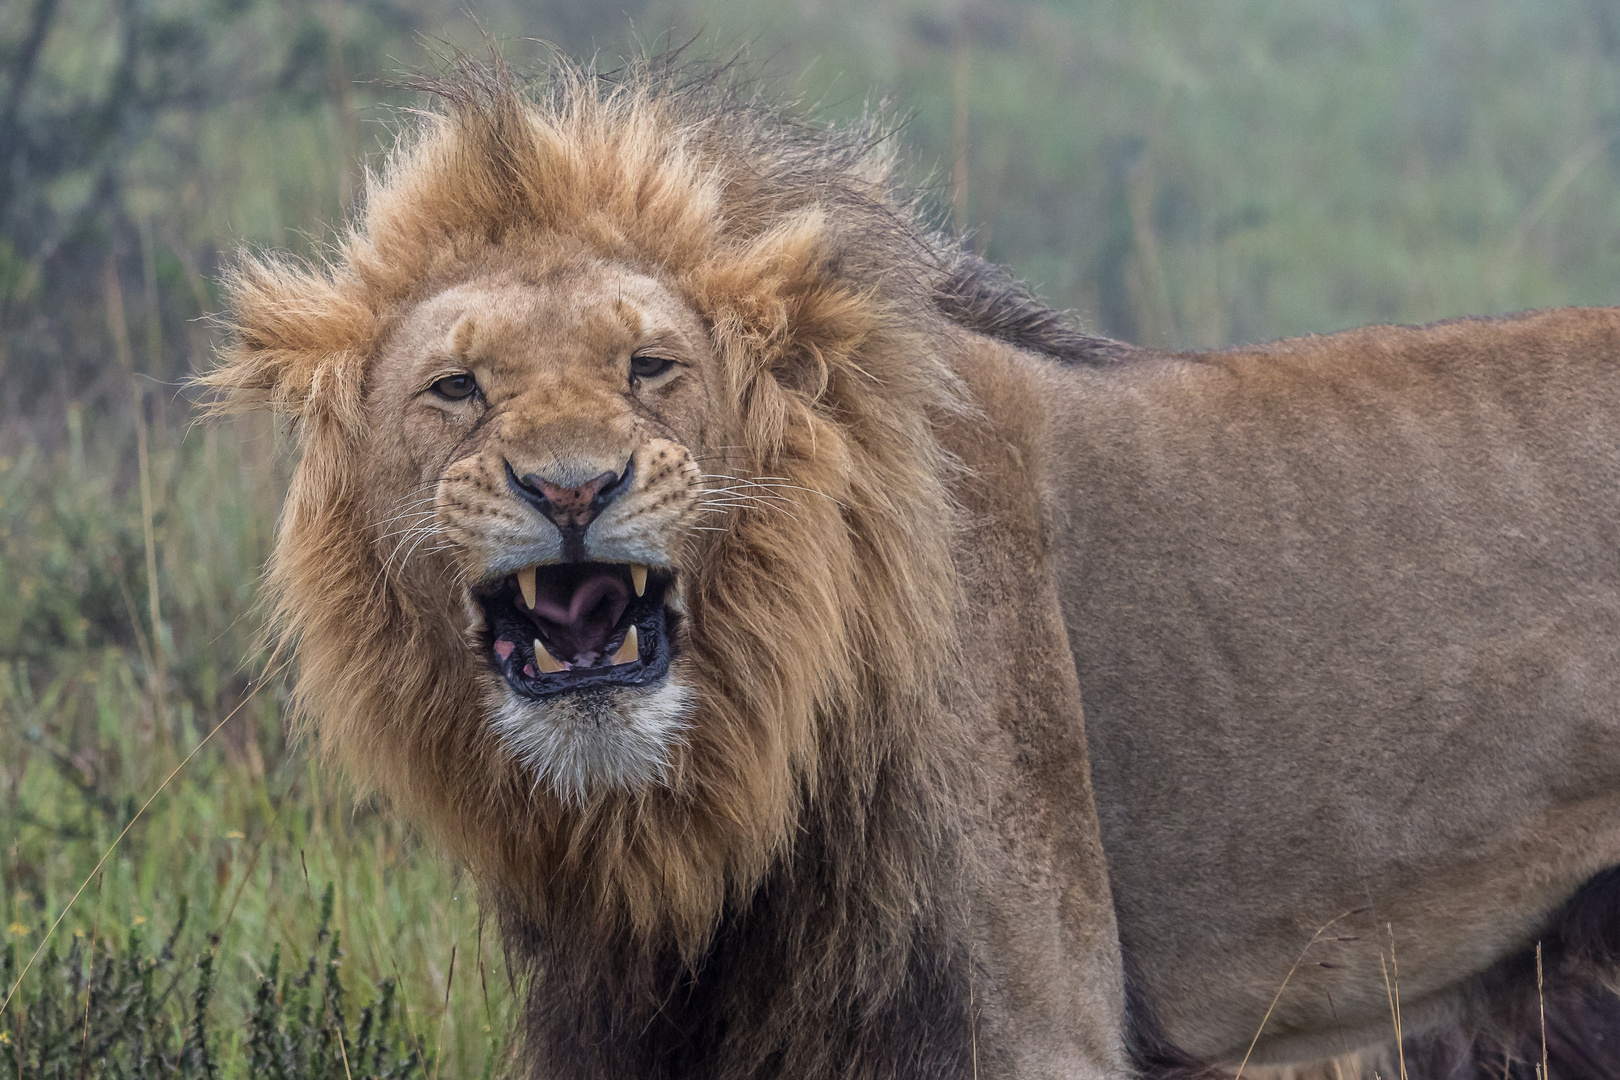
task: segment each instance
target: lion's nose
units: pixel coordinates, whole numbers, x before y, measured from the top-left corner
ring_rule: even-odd
[[[554,524],[563,534],[581,533],[617,498],[628,490],[633,480],[633,465],[627,461],[622,473],[605,472],[579,486],[567,486],[553,481],[538,473],[529,473],[519,477],[508,462],[506,468],[509,485],[516,494]]]

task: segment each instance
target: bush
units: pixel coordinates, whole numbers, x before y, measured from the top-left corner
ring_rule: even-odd
[[[76,936],[64,957],[52,943],[0,1022],[0,1074],[62,1080],[93,1076],[101,1080],[154,1077],[215,1080],[222,1075],[213,1003],[215,943],[185,963],[176,954],[189,909],[182,898],[177,920],[155,956],[148,954],[138,927],[119,948]],[[322,899],[320,928],[301,972],[281,974],[282,946],[277,942],[264,965],[247,1022],[246,1062],[234,1063],[255,1080],[393,1080],[433,1074],[419,1038],[411,1031],[390,979],[378,985],[376,998],[353,1014],[341,976],[341,933],[331,928],[335,891],[329,884]],[[12,987],[28,957],[14,938],[0,960],[0,982]]]

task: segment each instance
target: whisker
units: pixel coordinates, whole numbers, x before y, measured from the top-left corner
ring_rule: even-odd
[[[755,490],[768,491],[783,489],[787,485],[757,483],[753,482],[735,482],[730,484],[712,485],[700,485],[700,490],[713,491],[751,491]]]
[[[827,499],[836,505],[843,506],[840,501],[825,493],[812,488],[790,483],[766,483],[738,477],[727,477],[715,476],[714,478],[727,480],[745,487],[756,488],[763,490],[792,490],[803,491]]]
[[[383,567],[382,583],[385,588],[394,568],[395,557],[398,557],[398,568],[402,570],[419,547],[430,538],[444,533],[441,525],[435,522],[424,526],[416,526],[405,532],[401,540],[397,543]],[[419,534],[413,541],[409,538],[413,532]],[[399,556],[400,551],[407,548],[407,543],[409,547],[403,556]]]
[[[708,490],[747,491],[775,491],[798,490],[807,491],[819,495],[824,495],[821,492],[788,484],[776,484],[749,483],[745,484],[738,484],[722,488],[712,488]]]
[[[776,476],[764,475],[752,477],[742,477],[729,474],[700,474],[706,477],[739,480],[782,481],[791,481],[793,478]]]
[[[771,500],[751,499],[722,498],[718,499],[699,500],[702,505],[748,506],[786,510],[791,504]]]
[[[433,511],[433,504],[436,500],[436,495],[429,497],[415,500],[405,503],[396,504],[396,513],[378,523],[378,528],[401,518],[414,514]]]
[[[421,547],[429,539],[435,535],[435,531],[429,530],[425,530],[421,536],[407,553],[400,563],[401,570],[405,566],[416,553],[417,549]]]
[[[745,484],[753,484],[763,486],[768,482],[787,483],[792,483],[792,478],[787,477],[765,476],[748,477],[723,474],[699,474],[705,479],[716,479]]]
[[[424,523],[417,522],[382,535],[376,538],[376,543],[381,543],[397,536],[405,536],[418,529],[425,527]]]
[[[396,507],[407,507],[418,506],[431,503],[437,498],[437,491],[434,491],[418,498],[402,498],[394,503]]]
[[[776,484],[726,484],[726,486],[716,486],[712,487],[704,486],[698,487],[698,491],[709,492],[734,491],[744,491],[751,495],[757,491],[776,491]],[[780,494],[777,499],[782,499]]]
[[[732,502],[732,504],[754,504],[763,507],[790,507],[795,503],[790,499],[782,499],[781,495],[738,495],[731,492],[717,492],[699,502]]]
[[[701,508],[700,512],[712,512],[729,513],[732,508],[749,508],[761,510],[770,510],[787,516],[790,520],[798,521],[797,517],[780,505],[764,502],[744,502],[731,501],[706,504]]]

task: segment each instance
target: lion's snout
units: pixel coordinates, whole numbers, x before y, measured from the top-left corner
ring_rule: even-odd
[[[571,486],[567,484],[567,469],[552,470],[553,479],[541,472],[529,472],[520,476],[509,461],[504,465],[508,487],[523,502],[534,509],[555,526],[561,534],[564,560],[578,561],[584,558],[584,533],[609,505],[630,489],[634,482],[634,463],[628,460],[621,471],[605,471],[581,484]]]

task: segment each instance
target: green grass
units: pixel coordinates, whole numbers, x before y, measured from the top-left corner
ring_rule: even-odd
[[[347,1080],[398,1080],[437,1073],[439,1063],[428,1057],[401,1004],[395,979],[384,979],[372,1000],[354,1009],[343,980],[342,934],[331,926],[335,908],[335,887],[329,884],[322,898],[320,923],[302,970],[283,970],[281,945],[274,946],[259,980],[242,1036],[228,1042],[223,1069],[214,1006],[216,944],[214,940],[188,964],[177,956],[188,922],[188,906],[184,901],[161,947],[150,953],[137,927],[120,948],[99,937],[97,925],[88,938],[76,934],[64,957],[53,944],[39,957],[28,956],[21,942],[11,941],[0,953],[0,977],[14,979],[37,958],[37,978],[17,999],[17,1022],[0,1033],[0,1073],[49,1079],[92,1076],[107,1080],[156,1075],[214,1080],[246,1054],[248,1075],[275,1080],[340,1076]]]
[[[7,946],[6,993],[52,923],[85,885],[47,949],[0,1020],[0,1042],[17,1047],[41,1016],[83,1015],[91,940],[122,964],[141,964],[141,943],[176,935],[170,949],[194,991],[198,957],[207,957],[213,986],[207,1017],[207,1050],[221,1077],[278,1075],[255,1067],[250,1018],[266,1009],[260,984],[278,962],[283,974],[312,971],[339,942],[346,1024],[358,1032],[362,1008],[391,992],[399,1028],[428,1063],[426,1076],[475,1077],[504,1071],[514,998],[491,927],[481,927],[472,883],[419,846],[402,824],[353,799],[282,734],[285,686],[276,680],[255,694],[252,677],[266,659],[254,651],[251,601],[281,486],[271,429],[249,423],[240,429],[192,429],[152,440],[149,483],[158,578],[159,632],[150,633],[144,521],[134,446],[71,444],[51,456],[35,450],[0,462],[0,641],[9,659],[0,662],[0,925]],[[196,1018],[182,991],[152,1012],[150,1039],[168,1030],[172,1056]],[[332,1026],[299,1024],[291,985],[276,990],[286,1038]],[[225,723],[136,820],[137,812],[182,760],[223,719]],[[333,896],[326,940],[321,897]]]

